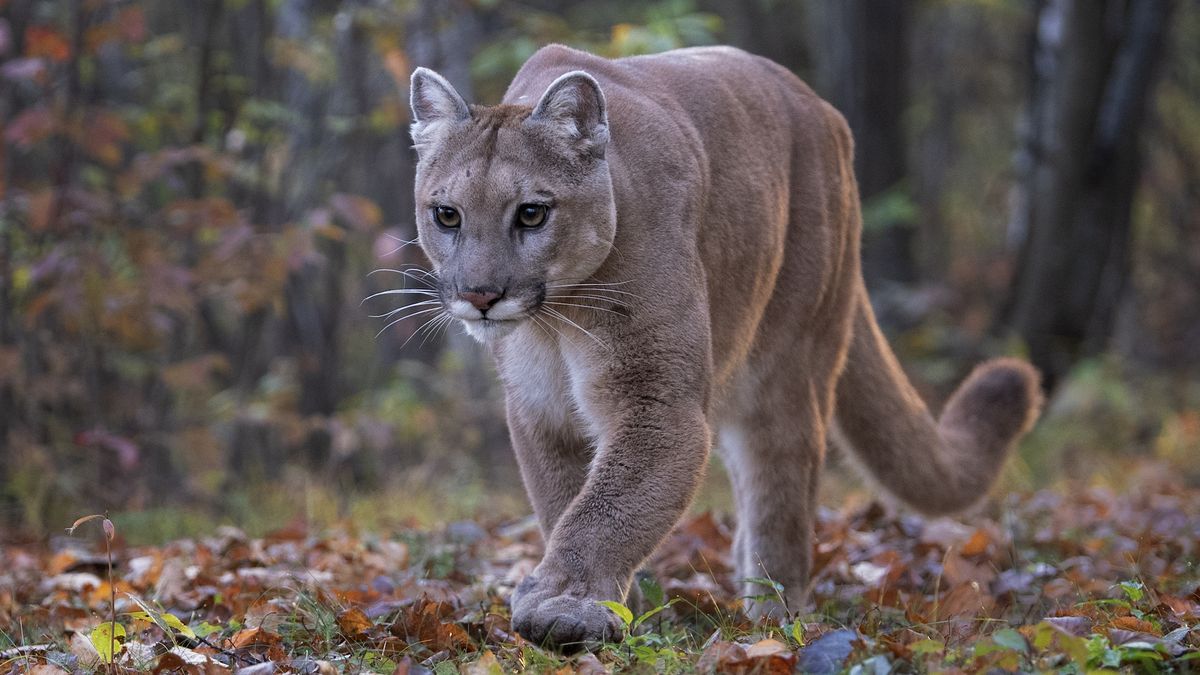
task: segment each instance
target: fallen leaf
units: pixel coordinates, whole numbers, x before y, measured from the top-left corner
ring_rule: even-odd
[[[459,672],[463,675],[503,675],[504,670],[498,661],[494,653],[489,650],[484,650],[481,655],[477,660],[465,665]]]
[[[719,641],[712,644],[704,650],[697,664],[697,672],[734,672],[735,668],[744,667],[747,661],[747,655],[745,650],[742,646],[732,642]]]
[[[976,528],[969,539],[962,545],[961,552],[963,556],[976,556],[981,555],[986,552],[991,543],[991,536],[987,531],[981,528]]]
[[[339,629],[344,636],[351,639],[356,639],[365,636],[368,631],[374,626],[373,622],[367,617],[361,609],[354,607],[338,613],[336,618]]]
[[[116,655],[121,653],[126,635],[126,630],[123,625],[119,623],[106,622],[98,625],[91,631],[89,637],[92,644],[103,663],[112,663]]]
[[[1110,626],[1116,628],[1124,630],[1160,636],[1161,634],[1150,622],[1131,616],[1122,616],[1114,619],[1110,622]]]
[[[787,675],[794,671],[798,657],[782,642],[768,638],[757,642],[746,649],[746,657],[750,670],[755,673],[767,673],[777,675]]]
[[[577,675],[608,675],[611,671],[604,666],[594,654],[586,653],[577,660],[575,666]]]

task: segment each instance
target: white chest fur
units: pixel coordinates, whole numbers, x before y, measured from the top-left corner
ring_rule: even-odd
[[[573,385],[577,369],[569,365],[559,340],[546,335],[533,326],[523,326],[504,339],[499,348],[503,351],[499,369],[508,395],[524,412],[550,428],[588,433],[578,422],[578,387]]]

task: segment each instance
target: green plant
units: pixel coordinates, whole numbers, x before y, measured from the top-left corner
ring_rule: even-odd
[[[681,660],[681,654],[677,647],[678,640],[673,636],[663,634],[661,623],[658,631],[642,630],[648,620],[678,602],[678,598],[664,601],[661,588],[656,584],[651,582],[642,584],[644,598],[653,605],[650,609],[637,616],[624,604],[613,601],[603,601],[599,603],[611,611],[622,623],[623,639],[617,650],[626,652],[643,665],[655,667],[660,670],[669,670],[671,665]]]

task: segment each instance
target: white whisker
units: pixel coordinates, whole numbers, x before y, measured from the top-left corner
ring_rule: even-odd
[[[424,301],[410,304],[399,307],[383,314],[373,315],[368,315],[372,318],[389,318],[400,312],[411,309],[419,308],[425,306],[437,304],[441,304],[441,300],[426,300]]]
[[[573,326],[594,340],[597,344],[606,349],[609,347],[601,340],[589,331],[584,328],[553,308],[543,306],[543,309],[552,316]]]
[[[367,273],[367,276],[371,276],[377,273],[384,272],[399,274],[417,281],[422,281],[427,283],[431,279],[436,281],[438,277],[435,273],[413,265],[406,269],[379,268]]]
[[[439,314],[427,320],[410,335],[401,345],[400,349],[403,350],[405,346],[423,330],[433,322],[441,318],[445,314]],[[430,312],[435,310],[426,310]]]
[[[390,322],[374,336],[376,339],[389,328],[397,323],[413,317],[431,312],[444,311],[442,307],[433,307],[401,317]]]
[[[538,315],[543,309],[539,308],[537,313],[530,316],[538,321],[539,326],[543,326],[547,327],[555,333],[560,339],[566,339],[566,336],[555,326],[544,319],[539,317]],[[555,337],[547,332],[547,336],[552,339]],[[546,332],[544,327],[542,332]]]
[[[435,297],[439,296],[436,292],[422,289],[390,289],[392,290],[381,291],[368,296],[364,299],[360,305],[374,298],[387,295],[420,295],[430,297]]]
[[[388,273],[401,275],[406,279],[414,281],[430,291],[437,291],[437,283],[438,277],[435,275],[419,276],[414,274],[412,270],[402,269],[375,269],[367,272],[367,276],[370,276],[378,271],[388,271]]]
[[[400,237],[397,236],[390,233],[384,233],[384,236],[389,238],[406,246],[419,242],[419,237],[416,237],[410,240],[404,240]]]
[[[452,315],[446,313],[436,318],[430,329],[429,329],[419,345],[417,349],[422,349],[427,341],[444,325],[449,321],[453,319]]]
[[[456,323],[451,315],[447,314],[448,320],[444,321],[441,325],[440,332],[437,339],[443,339],[448,331],[450,326],[454,325]]]
[[[611,303],[618,306],[625,307],[630,307],[630,303],[618,299],[587,294],[554,294],[545,296],[548,299],[569,299],[573,298],[584,299],[591,299]]]
[[[546,289],[564,290],[579,289],[589,293],[609,293],[630,296],[639,299],[643,299],[637,294],[624,290],[609,288],[602,286],[583,284],[559,284],[557,285],[547,285]]]
[[[593,281],[591,282],[582,282],[570,284],[568,285],[584,285],[603,286],[622,285],[632,283],[632,281],[608,282]],[[550,283],[554,283],[560,281],[564,281],[564,279],[554,279],[547,282]]]
[[[615,314],[621,316],[626,316],[624,313],[614,310],[596,306],[590,305],[571,303],[544,301],[544,305],[550,305],[568,307],[573,307],[583,309],[602,311]]]

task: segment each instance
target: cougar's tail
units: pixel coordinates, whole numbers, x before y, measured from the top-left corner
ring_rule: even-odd
[[[1036,421],[1042,402],[1038,371],[1024,361],[1008,358],[993,359],[978,366],[953,394],[936,423],[909,382],[875,320],[864,288],[859,288],[853,338],[847,361],[836,390],[836,418],[841,442],[885,489],[923,513],[940,514],[966,509],[985,496],[1013,445]]]

